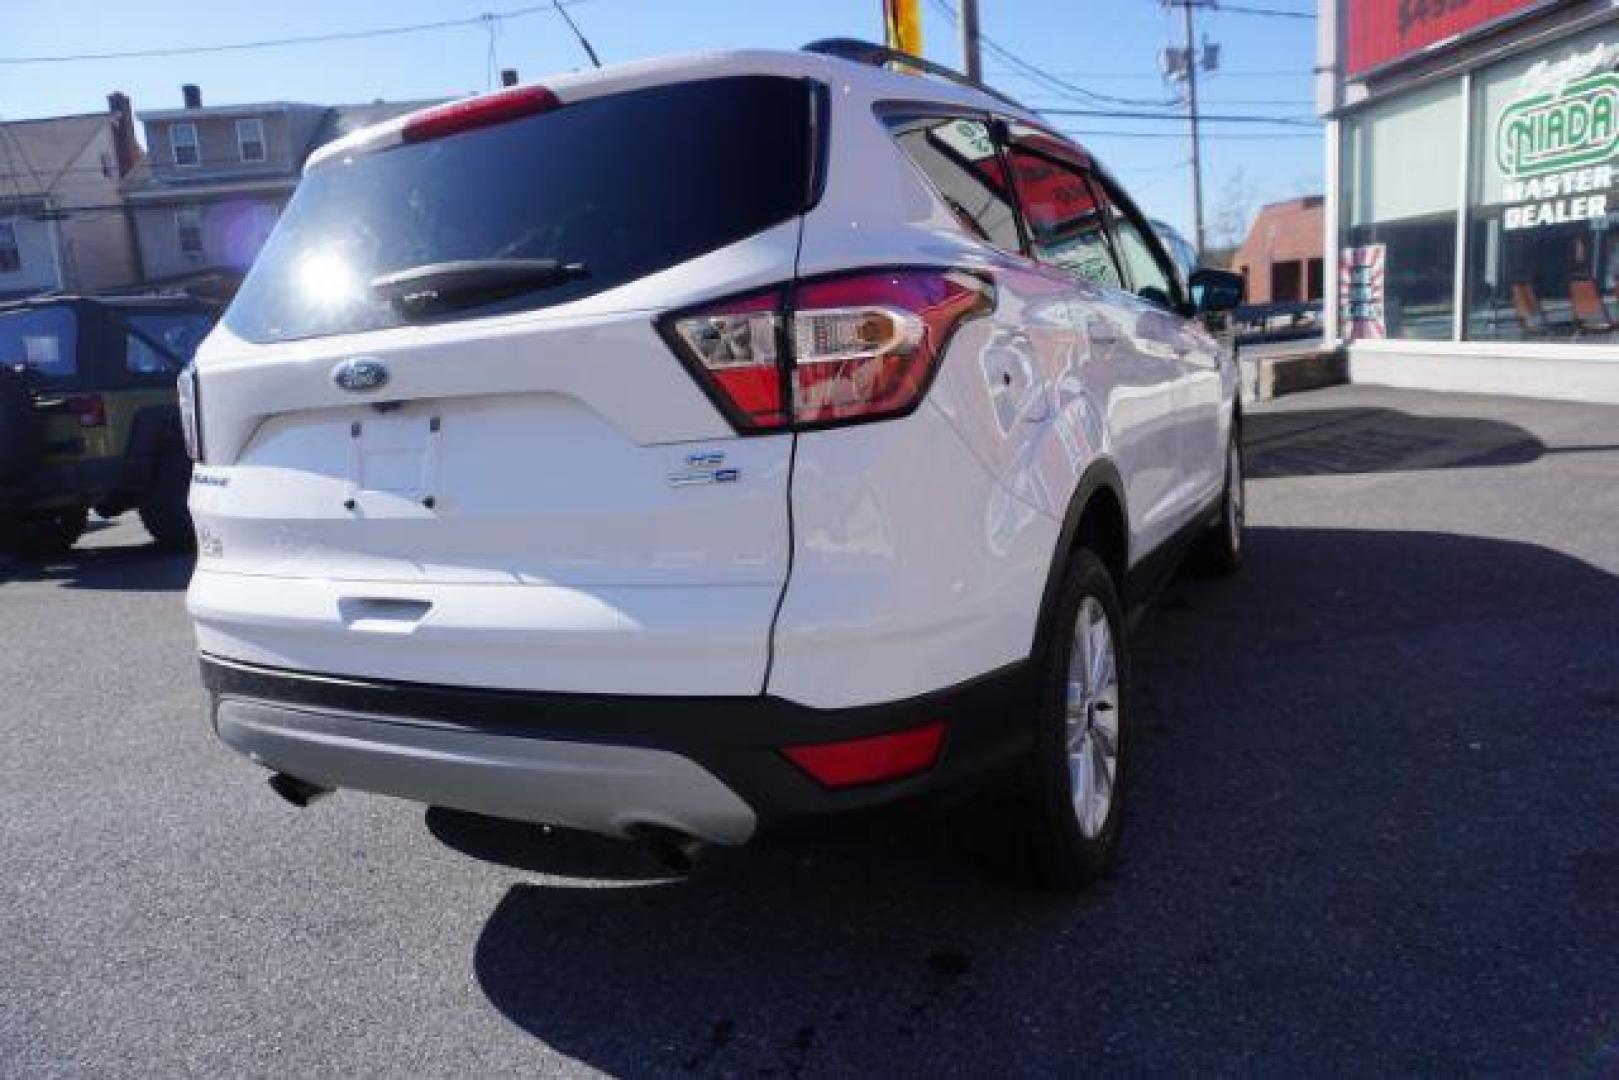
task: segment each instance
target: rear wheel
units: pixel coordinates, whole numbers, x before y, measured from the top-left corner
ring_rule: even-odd
[[[1235,573],[1242,566],[1244,555],[1244,536],[1246,512],[1245,475],[1240,429],[1234,423],[1226,455],[1226,477],[1218,521],[1212,525],[1201,540],[1200,562],[1210,572],[1223,575]]]
[[[0,482],[13,481],[30,473],[37,464],[39,456],[39,435],[33,400],[28,388],[25,375],[15,368],[0,362]]]
[[[82,534],[87,524],[87,508],[80,506],[41,511],[33,511],[0,518],[0,553],[22,559],[38,559],[59,556],[70,550]]]
[[[1119,832],[1129,740],[1129,664],[1122,607],[1115,582],[1103,562],[1088,549],[1076,551],[1066,573],[1055,625],[1043,655],[1034,749],[1020,780],[998,795],[986,825],[991,833],[981,852],[998,872],[1022,884],[1066,890],[1076,889],[1103,875],[1111,863]]]
[[[156,466],[152,488],[138,508],[140,519],[159,547],[169,551],[190,551],[195,549],[195,533],[187,502],[190,488],[191,464],[177,449],[169,448],[161,452]]]

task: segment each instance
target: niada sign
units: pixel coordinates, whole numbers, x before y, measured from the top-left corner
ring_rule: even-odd
[[[1614,158],[1619,152],[1619,75],[1610,70],[1592,71],[1610,53],[1607,45],[1554,64],[1542,61],[1522,77],[1520,95],[1500,109],[1495,125],[1494,158],[1503,208],[1502,227],[1509,232],[1606,218],[1609,210],[1610,190],[1619,174]]]
[[[1499,115],[1496,131],[1496,163],[1504,177],[1525,178],[1606,161],[1619,149],[1619,75],[1607,72],[1565,83],[1558,91],[1534,94],[1511,103]]]

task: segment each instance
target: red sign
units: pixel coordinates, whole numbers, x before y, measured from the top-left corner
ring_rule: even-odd
[[[1449,38],[1469,32],[1519,11],[1546,4],[1549,0],[1347,0],[1347,74],[1356,76]]]

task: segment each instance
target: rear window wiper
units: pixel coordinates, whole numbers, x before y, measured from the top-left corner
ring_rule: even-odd
[[[451,307],[466,306],[559,285],[587,275],[585,264],[554,259],[484,259],[435,262],[379,276],[370,281],[371,292],[377,299],[387,301],[406,315],[425,314]]]

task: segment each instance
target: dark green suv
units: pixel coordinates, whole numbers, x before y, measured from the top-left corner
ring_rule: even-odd
[[[108,517],[135,508],[158,545],[180,551],[194,545],[194,534],[186,505],[191,471],[181,432],[175,379],[218,316],[214,306],[186,298],[98,298],[50,297],[0,304],[0,554],[28,558],[59,554],[72,546],[84,530],[89,509]]]

